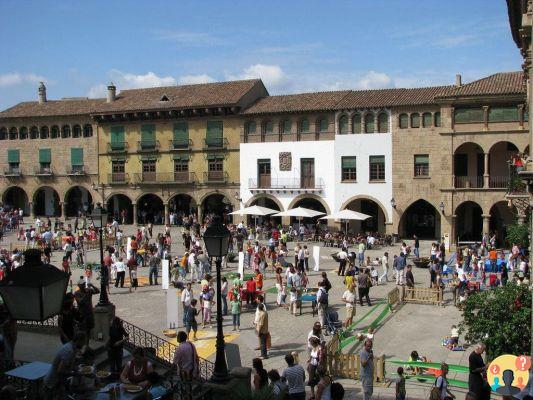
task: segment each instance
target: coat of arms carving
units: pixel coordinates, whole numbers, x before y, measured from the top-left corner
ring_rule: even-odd
[[[291,171],[292,167],[292,159],[291,152],[280,152],[279,155],[279,170],[282,171]]]

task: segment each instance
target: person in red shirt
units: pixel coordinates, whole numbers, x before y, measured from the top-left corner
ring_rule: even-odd
[[[255,302],[256,294],[256,283],[253,277],[249,277],[251,278],[246,282],[246,293],[247,305],[253,304]]]
[[[497,262],[497,252],[495,249],[491,249],[489,252],[489,258],[491,266],[491,272],[496,272]]]
[[[256,289],[259,291],[261,291],[263,287],[263,276],[259,270],[256,270],[255,272],[256,274],[254,278],[256,285]]]

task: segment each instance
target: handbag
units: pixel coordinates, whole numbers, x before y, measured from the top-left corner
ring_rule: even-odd
[[[439,386],[436,386],[438,378],[437,378],[431,390],[430,395],[430,400],[440,400],[441,396],[441,392],[442,386],[438,387]],[[443,379],[444,381],[444,378]]]

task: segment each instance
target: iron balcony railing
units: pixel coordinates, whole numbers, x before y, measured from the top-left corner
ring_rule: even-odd
[[[263,178],[259,183],[257,179],[249,179],[249,189],[269,189],[273,190],[300,189],[306,189],[323,190],[325,187],[325,185],[322,178],[310,178],[305,179],[297,178],[271,178],[269,185]]]
[[[158,183],[163,184],[180,184],[193,183],[196,181],[194,172],[170,172],[166,173],[148,172],[140,173],[133,174],[134,180],[135,183],[148,184]]]
[[[7,177],[17,177],[22,175],[22,169],[20,168],[8,168],[3,171],[3,175]]]
[[[107,144],[108,152],[111,153],[122,153],[127,151],[128,147],[128,143],[126,142],[113,142]]]
[[[112,173],[108,174],[108,182],[111,184],[121,184],[128,183],[129,181],[129,176],[127,173],[121,172],[114,172],[116,173]]]
[[[457,188],[483,188],[484,184],[483,176],[455,176],[454,179],[454,187]]]
[[[207,171],[209,172],[204,172],[204,183],[224,183],[228,182],[229,178],[229,176],[227,172],[223,171]]]
[[[67,175],[71,176],[75,176],[84,175],[86,174],[84,166],[73,166],[67,170]]]
[[[51,176],[53,175],[53,171],[51,167],[36,167],[35,170],[35,175],[38,176]]]
[[[204,150],[211,150],[216,149],[214,150],[226,149],[229,145],[227,138],[205,138],[204,141]]]
[[[506,189],[510,187],[509,186],[511,178],[508,176],[492,176],[492,174],[489,178],[489,187],[492,188]]]
[[[191,139],[188,139],[184,141],[178,140],[171,140],[169,141],[171,150],[187,150],[193,147],[193,143]]]
[[[140,152],[146,152],[155,151],[159,149],[160,147],[160,143],[157,139],[153,141],[138,141],[137,144],[137,150]]]

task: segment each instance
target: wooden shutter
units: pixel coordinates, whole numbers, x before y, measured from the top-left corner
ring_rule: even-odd
[[[173,127],[173,140],[175,145],[188,145],[189,139],[188,126],[187,122],[178,122],[180,123],[175,123]]]
[[[207,121],[206,140],[206,145],[216,145],[221,146],[223,141],[223,121]]]
[[[7,162],[10,163],[19,163],[20,161],[20,151],[17,149],[8,149],[7,156]]]
[[[432,118],[431,113],[424,113],[423,116],[423,127],[431,127],[432,125]]]
[[[115,126],[111,127],[111,145],[113,149],[120,148],[118,147],[123,148],[125,140],[124,127],[122,126]]]
[[[83,158],[83,148],[71,148],[71,165],[74,166],[82,166],[84,165]]]
[[[365,133],[373,133],[375,132],[374,119],[375,117],[373,113],[370,113],[365,115]]]
[[[379,133],[387,133],[389,129],[389,124],[388,115],[385,113],[380,113],[378,117],[379,126],[378,129]]]
[[[51,149],[39,149],[39,163],[51,163]]]
[[[356,161],[356,157],[349,156],[351,157],[342,157],[342,168],[351,168],[355,169],[357,164]]]
[[[356,133],[361,133],[361,115],[359,114],[355,114],[353,118],[353,132]]]
[[[341,116],[341,118],[339,120],[339,132],[340,134],[344,134],[348,133],[348,117],[346,116]]]
[[[319,131],[322,132],[327,132],[328,128],[328,122],[327,118],[324,118],[320,120],[319,125]]]
[[[141,128],[141,142],[144,143],[154,143],[155,141],[155,125],[151,124],[147,125],[142,125]]]

